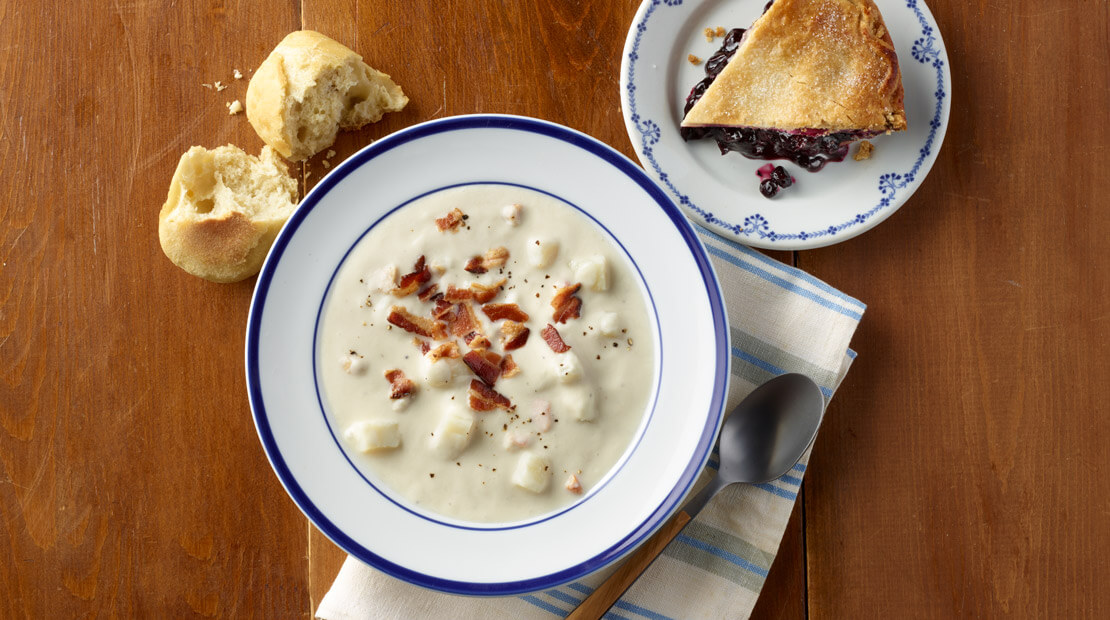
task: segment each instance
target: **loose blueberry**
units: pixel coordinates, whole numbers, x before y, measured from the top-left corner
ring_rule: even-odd
[[[759,188],[762,195],[767,198],[772,198],[779,192],[779,188],[772,179],[767,179],[760,182]]]
[[[778,187],[785,188],[790,187],[793,183],[793,179],[785,169],[781,166],[776,166],[771,173],[771,178]]]

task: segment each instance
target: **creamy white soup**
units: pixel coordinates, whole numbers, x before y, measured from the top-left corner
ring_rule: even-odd
[[[357,243],[337,273],[324,308],[319,334],[318,371],[329,419],[349,455],[374,483],[418,508],[457,519],[481,522],[510,522],[550,512],[584,497],[614,466],[636,435],[654,388],[655,353],[648,311],[638,278],[626,256],[594,221],[556,198],[514,186],[483,184],[447,189],[416,200],[382,220]]]

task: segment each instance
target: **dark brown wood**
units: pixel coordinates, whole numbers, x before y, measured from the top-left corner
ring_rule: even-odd
[[[230,118],[224,103],[244,96],[246,82],[233,80],[231,71],[253,69],[279,37],[300,24],[296,4],[95,2],[27,3],[0,3],[0,424],[0,618],[257,616],[284,617],[308,614],[304,519],[282,491],[259,445],[245,395],[242,346],[252,282],[223,287],[190,277],[167,261],[158,244],[157,215],[179,156],[192,144],[211,146],[232,142],[256,153],[262,144],[242,116]],[[201,86],[218,80],[231,86],[221,93]]]
[[[352,47],[402,84],[413,103],[363,131],[340,135],[333,164],[372,140],[423,120],[472,112],[508,112],[545,118],[583,130],[632,156],[619,107],[618,71],[624,39],[638,1],[439,2],[367,0],[235,3],[209,2],[0,3],[0,352],[0,617],[309,616],[345,556],[306,522],[276,481],[255,435],[243,382],[242,339],[253,282],[215,286],[186,275],[166,260],[157,243],[156,217],[178,158],[189,146],[233,143],[255,153],[262,144],[242,116],[228,117],[224,104],[245,95],[246,81],[232,80],[233,68],[249,74],[287,32],[303,27],[319,30]],[[1110,481],[1100,458],[1109,444],[1110,343],[1110,177],[1104,162],[1110,140],[1110,4],[1019,0],[1004,6],[932,0],[954,71],[952,118],[941,157],[918,193],[891,219],[856,240],[796,255],[799,266],[869,303],[854,345],[861,356],[833,402],[807,471],[805,487],[753,616],[758,617],[1109,617]],[[294,170],[309,188],[326,172],[320,155]],[[230,86],[220,93],[202,86],[218,80]]]
[[[752,612],[751,620],[797,620],[806,617],[806,585],[803,522],[803,504],[805,493],[804,483],[787,526],[777,554]]]
[[[1110,253],[1110,176],[1105,160],[1110,138],[1110,70],[1110,4],[1055,1],[1008,3],[1004,10],[979,3],[929,2],[944,36],[953,71],[951,124],[939,160],[918,192],[888,222],[850,242],[800,255],[800,266],[870,304],[854,343],[860,355],[829,411],[805,478],[809,609],[812,617],[1109,617],[1110,481],[1103,458],[1110,443]]]

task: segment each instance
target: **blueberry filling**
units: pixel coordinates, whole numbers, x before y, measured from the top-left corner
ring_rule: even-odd
[[[831,133],[815,129],[804,129],[790,132],[772,129],[745,127],[684,127],[679,129],[685,141],[707,138],[715,139],[722,155],[733,150],[749,158],[769,160],[786,159],[811,172],[820,171],[828,161],[840,162],[846,157],[850,143],[856,140],[873,137],[878,132],[866,131],[847,131]],[[728,32],[721,47],[705,63],[706,77],[697,83],[689,93],[684,109],[684,116],[696,103],[735,53],[746,29],[736,28]]]

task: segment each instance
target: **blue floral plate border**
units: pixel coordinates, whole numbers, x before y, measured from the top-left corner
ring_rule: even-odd
[[[932,14],[921,0],[876,0],[894,39],[902,69],[910,131],[876,138],[876,155],[872,161],[831,164],[817,175],[792,170],[801,183],[770,202],[759,195],[754,170],[762,163],[731,154],[721,161],[712,142],[684,143],[678,133],[686,91],[702,76],[702,68],[689,64],[687,54],[710,55],[718,43],[706,43],[702,30],[707,26],[747,26],[762,9],[763,0],[727,3],[723,0],[644,0],[634,19],[627,38],[621,69],[621,97],[627,131],[642,165],[692,220],[747,245],[771,249],[804,249],[826,246],[851,238],[877,225],[899,208],[920,185],[936,158],[947,128],[951,96],[951,76],[946,50]]]

